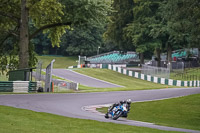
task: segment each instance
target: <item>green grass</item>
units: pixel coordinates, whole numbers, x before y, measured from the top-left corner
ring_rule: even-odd
[[[128,116],[128,119],[141,121],[146,122],[154,123],[158,125],[162,125],[166,126],[182,128],[197,130],[200,130],[200,94],[197,94],[193,95],[177,98],[170,99],[157,101],[133,103],[131,105],[131,110]],[[98,110],[105,113],[107,110],[107,108],[103,108]]]
[[[156,89],[172,87],[174,86],[169,86],[165,85],[157,84],[150,82],[135,78],[121,74],[117,72],[112,71],[107,69],[91,69],[86,68],[82,69],[75,69],[74,71],[99,79],[106,81],[123,86],[125,87],[119,88],[96,88],[84,87],[79,89],[90,91],[89,90],[95,89],[97,91],[117,91],[134,90],[152,89]]]
[[[53,59],[55,59],[55,61],[53,67],[54,68],[68,68],[68,66],[78,65],[77,64],[76,60],[78,60],[78,57],[73,57],[75,56],[69,57],[63,57],[47,56],[37,56],[38,60],[44,61],[43,62],[43,63],[42,67],[45,68],[46,68]]]
[[[56,115],[45,113],[37,112],[21,109],[10,107],[4,106],[0,106],[0,121],[1,119],[0,126],[0,132],[3,133],[162,133],[175,133],[175,132],[156,130],[158,129],[152,129],[148,128],[131,126],[118,124],[100,122],[92,120],[87,120],[71,118]]]

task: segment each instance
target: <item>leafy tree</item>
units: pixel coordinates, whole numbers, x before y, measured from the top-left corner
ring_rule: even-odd
[[[51,48],[53,48],[50,40],[47,36],[47,34],[45,34],[39,33],[36,37],[31,40],[31,41],[34,45],[35,48],[35,52],[40,55],[46,54],[44,55],[46,55],[50,54]],[[58,47],[56,46],[55,46],[56,48]]]
[[[60,39],[67,29],[72,29],[78,25],[85,25],[91,21],[101,22],[105,20],[109,7],[104,0],[75,0],[77,1],[71,0],[2,0],[0,4],[0,20],[1,24],[0,27],[1,31],[0,35],[5,34],[5,38],[1,38],[1,45],[4,45],[8,38],[16,38],[16,42],[19,48],[19,68],[25,68],[29,66],[28,62],[29,60],[29,55],[32,51],[29,45],[30,40],[34,38],[38,33],[42,32],[45,34],[47,34],[50,39],[53,46],[59,46],[61,41]],[[33,23],[33,28],[30,27],[30,23]]]
[[[99,25],[94,23],[95,24],[91,24],[86,27],[77,27],[73,29],[75,30],[68,30],[64,36],[62,38],[61,46],[58,50],[58,54],[59,53],[63,55],[82,55],[87,56],[96,55],[97,53],[98,47],[100,47],[100,53],[107,52],[113,50],[112,46],[114,45],[110,44],[105,44],[108,43],[103,40],[102,36],[105,31],[105,29],[103,25]]]
[[[134,0],[134,4],[133,11],[134,16],[132,21],[125,29],[124,27],[125,36],[129,37],[132,41],[132,46],[133,44],[136,48],[136,50],[139,54],[140,52],[140,63],[143,64],[144,64],[144,57],[143,53],[150,50],[152,46],[153,47],[156,47],[154,48],[159,49],[160,47],[160,41],[156,39],[153,38],[149,35],[152,29],[152,25],[154,25],[155,20],[154,20],[156,16],[155,15],[156,12],[159,6],[159,1],[157,0]]]
[[[166,47],[168,55],[168,62],[172,62],[171,61],[172,50],[183,48],[192,47],[199,47],[199,26],[200,9],[199,11],[200,6],[198,5],[200,5],[198,0],[191,0],[193,1],[185,0],[163,0],[159,7],[159,9],[157,13],[157,17],[155,20],[156,23],[154,24],[150,34],[153,37],[158,39],[162,41],[163,46]]]
[[[102,38],[103,30],[104,32],[103,27],[97,26],[99,25],[92,24],[88,26],[86,27],[88,28],[78,27],[73,29],[75,30],[67,31],[67,32],[63,37],[61,45],[61,49],[64,49],[64,53],[68,54],[69,55],[93,55],[97,53],[97,50],[98,46],[101,46],[103,42]]]
[[[171,43],[176,44],[180,44],[181,46],[188,47],[199,47],[200,38],[199,36],[200,30],[199,26],[200,28],[200,1],[198,0],[167,0],[169,1],[164,1],[160,8],[163,16],[163,20],[167,21],[167,26],[169,30],[170,36],[169,34],[170,41]]]
[[[118,45],[120,49],[129,50],[134,50],[133,45],[131,45],[131,40],[128,40],[130,39],[125,37],[127,36],[124,36],[123,28],[125,28],[127,24],[131,22],[133,19],[133,11],[132,13],[133,5],[133,0],[113,0],[111,5],[114,11],[109,14],[109,17],[110,21],[107,27],[107,31],[104,34],[104,38],[107,38],[105,39],[113,42],[113,43]]]

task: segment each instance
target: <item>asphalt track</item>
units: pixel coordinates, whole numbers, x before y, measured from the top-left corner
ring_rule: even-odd
[[[60,94],[29,94],[7,95],[0,95],[0,105],[4,105],[9,106],[20,108],[27,109],[40,112],[45,112],[75,118],[88,119],[106,122],[110,122],[129,125],[145,127],[154,128],[162,130],[177,131],[197,133],[200,133],[200,131],[170,127],[160,126],[150,123],[121,119],[116,120],[106,119],[101,115],[93,110],[98,106],[93,105],[101,105],[118,102],[119,100],[123,100],[129,98],[131,98],[133,102],[147,101],[165,99],[183,96],[200,93],[200,88],[172,88],[168,89],[146,90],[131,91],[113,92],[84,93]]]
[[[123,87],[123,86],[118,85],[104,81],[94,78],[78,73],[68,69],[53,69],[52,74],[56,76],[61,77],[65,79],[67,79],[74,82],[79,83],[86,86],[100,88],[110,88]]]

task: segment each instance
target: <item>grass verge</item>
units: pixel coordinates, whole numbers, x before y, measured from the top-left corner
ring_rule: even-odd
[[[37,133],[87,133],[91,132],[92,133],[103,133],[101,132],[110,133],[142,133],[174,133],[176,132],[168,131],[164,131],[153,129],[148,128],[131,126],[118,124],[100,122],[92,120],[87,120],[71,118],[56,115],[45,113],[31,111],[27,110],[4,106],[0,106],[0,120],[1,120],[0,124],[1,128],[0,127],[0,132],[5,133]]]
[[[154,123],[158,125],[162,125],[166,126],[182,128],[197,130],[200,130],[200,94],[194,94],[196,95],[185,96],[183,97],[170,99],[157,101],[146,102],[132,103],[131,106],[131,110],[128,116],[128,119],[141,121],[146,122]],[[102,108],[97,110],[101,111],[99,112],[104,112],[104,114],[107,110],[107,108]]]
[[[174,87],[175,86],[170,86],[158,84],[150,82],[135,78],[121,74],[117,72],[112,71],[107,69],[97,69],[86,68],[82,69],[75,69],[74,71],[99,79],[106,81],[123,86],[125,87],[119,88],[89,88],[91,87],[84,88],[80,88],[81,90],[85,90],[90,91],[88,90],[94,89],[100,91],[119,91],[132,90],[136,90],[153,89],[157,89]]]
[[[37,56],[38,60],[44,61],[43,62],[43,66],[42,64],[43,69],[47,67],[52,60],[55,59],[55,61],[53,67],[54,68],[68,68],[68,66],[78,65],[77,64],[76,60],[78,60],[78,57],[73,56],[69,57],[63,57],[47,56]]]

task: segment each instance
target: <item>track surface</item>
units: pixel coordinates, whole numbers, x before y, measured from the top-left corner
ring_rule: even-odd
[[[71,70],[63,69],[53,69],[52,74],[53,72],[53,75],[64,78],[65,79],[67,79],[74,82],[79,83],[86,86],[100,88],[109,88],[124,87],[119,85],[118,85],[104,81],[97,79],[81,74],[78,73]]]
[[[85,106],[95,105],[99,105],[113,103],[129,98],[131,98],[134,102],[143,101],[155,100],[183,96],[193,94],[200,93],[200,88],[172,88],[170,89],[147,90],[132,91],[114,92],[85,93],[62,94],[29,94],[7,95],[0,95],[0,105],[3,105],[27,109],[35,111],[44,112],[65,116],[77,118],[88,119],[96,120],[106,122],[111,122],[130,125],[146,127],[159,129],[163,130],[176,131],[189,132],[200,133],[200,131],[198,131],[176,128],[168,127],[155,125],[151,123],[148,123],[128,120],[124,119],[120,119],[116,121],[115,120],[105,119],[104,116],[97,114],[99,113],[94,113],[90,111],[85,111]]]

